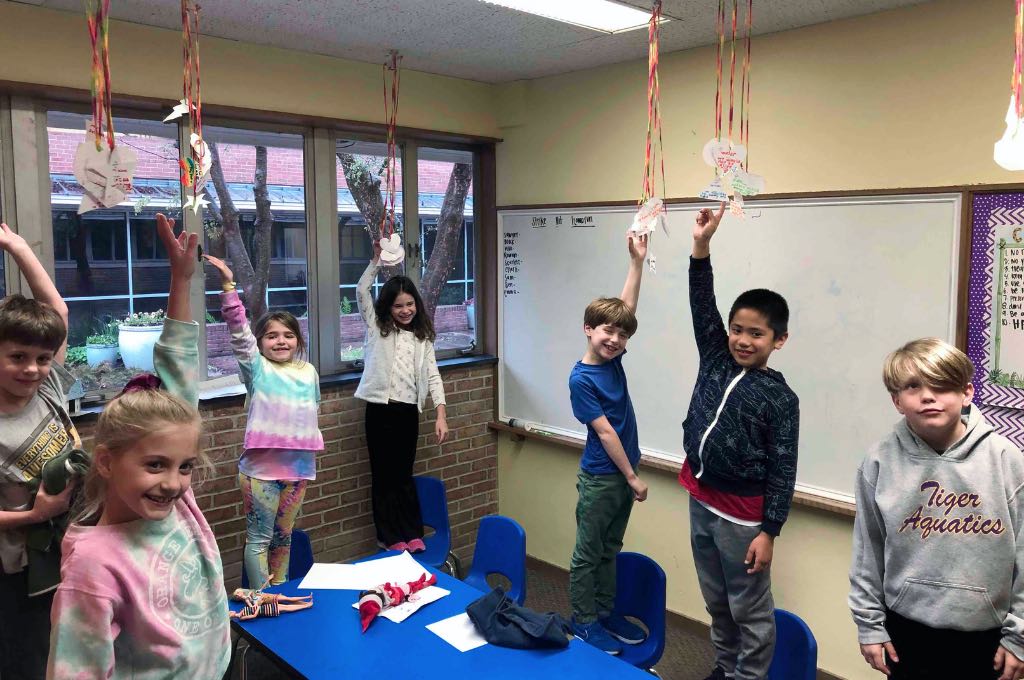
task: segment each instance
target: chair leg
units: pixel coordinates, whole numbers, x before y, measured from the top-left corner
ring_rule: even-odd
[[[246,644],[241,651],[239,659],[239,671],[238,676],[239,680],[247,680],[247,674],[246,655],[250,648],[248,644]]]
[[[451,565],[451,575],[457,579],[462,580],[463,576],[460,559],[452,552],[449,552],[445,565]]]

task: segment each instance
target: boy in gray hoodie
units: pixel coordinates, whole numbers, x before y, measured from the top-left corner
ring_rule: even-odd
[[[870,666],[893,679],[940,678],[971,680],[1020,680],[1024,675],[1024,458],[1013,444],[995,432],[972,403],[974,367],[966,355],[942,340],[928,337],[910,342],[886,358],[883,379],[897,409],[904,417],[890,435],[871,449],[858,470],[856,485],[857,502],[849,603],[857,629],[862,654]]]

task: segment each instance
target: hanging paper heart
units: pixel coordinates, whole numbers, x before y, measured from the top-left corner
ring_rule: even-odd
[[[381,249],[380,260],[383,265],[392,266],[399,264],[404,258],[405,252],[401,242],[401,236],[397,233],[392,233],[389,237],[381,238],[379,242]]]
[[[731,184],[735,195],[754,196],[764,192],[766,185],[765,177],[747,172],[740,167],[735,167],[731,174]]]
[[[727,173],[735,167],[740,166],[746,157],[746,148],[742,145],[732,145],[730,141],[728,148],[720,146],[714,150],[713,157],[717,168],[723,173]]]
[[[645,202],[638,210],[628,231],[637,235],[641,235],[653,233],[659,226],[666,231],[664,217],[666,211],[662,199],[656,197],[652,197]]]
[[[704,146],[702,152],[702,157],[705,163],[712,167],[717,167],[714,158],[719,148],[728,148],[728,142],[717,138],[711,138]]]
[[[1011,96],[1009,106],[1005,117],[1006,129],[1001,139],[994,144],[994,161],[1005,169],[1013,171],[1024,170],[1024,126],[1016,114],[1016,100]]]
[[[83,189],[83,196],[79,207],[78,215],[100,207],[111,208],[121,203],[132,189],[132,180],[137,163],[137,156],[133,149],[126,147],[116,147],[112,152],[105,145],[98,151],[93,136],[89,136],[77,146],[72,172]]]
[[[208,145],[197,133],[192,133],[190,140],[190,145],[197,157],[199,164],[197,169],[198,175],[195,181],[197,191],[203,188],[208,180],[210,170],[212,166],[212,156]]]
[[[721,179],[716,177],[713,181],[698,194],[700,198],[721,202],[726,201],[730,198],[725,191],[722,184]]]

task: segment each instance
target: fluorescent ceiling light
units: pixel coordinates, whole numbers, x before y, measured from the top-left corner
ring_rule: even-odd
[[[610,34],[633,30],[647,26],[650,19],[650,13],[607,0],[481,0],[489,3]]]

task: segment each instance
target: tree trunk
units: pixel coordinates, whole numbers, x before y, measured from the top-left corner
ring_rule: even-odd
[[[375,173],[365,162],[357,158],[352,154],[338,153],[337,156],[341,164],[348,187],[353,196],[358,210],[366,222],[368,235],[372,244],[380,240],[380,227],[385,212],[384,199],[380,189],[381,181],[379,173]],[[378,270],[385,280],[404,271],[404,260],[401,265],[390,267],[382,267]],[[396,215],[395,232],[402,232],[402,219]]]
[[[452,270],[463,229],[464,219],[464,205],[472,179],[472,165],[467,163],[455,163],[449,179],[437,224],[437,232],[432,252],[421,283],[420,290],[427,313],[432,319],[442,290]]]
[[[235,278],[245,295],[246,306],[251,320],[255,321],[267,312],[266,297],[269,275],[270,232],[273,222],[267,190],[267,158],[266,147],[256,147],[256,165],[253,190],[257,205],[257,229],[253,244],[256,250],[255,267],[245,246],[240,229],[240,215],[231,198],[220,161],[218,144],[210,143],[212,163],[210,177],[217,194],[216,202],[212,205],[215,214],[219,213],[226,249]]]

